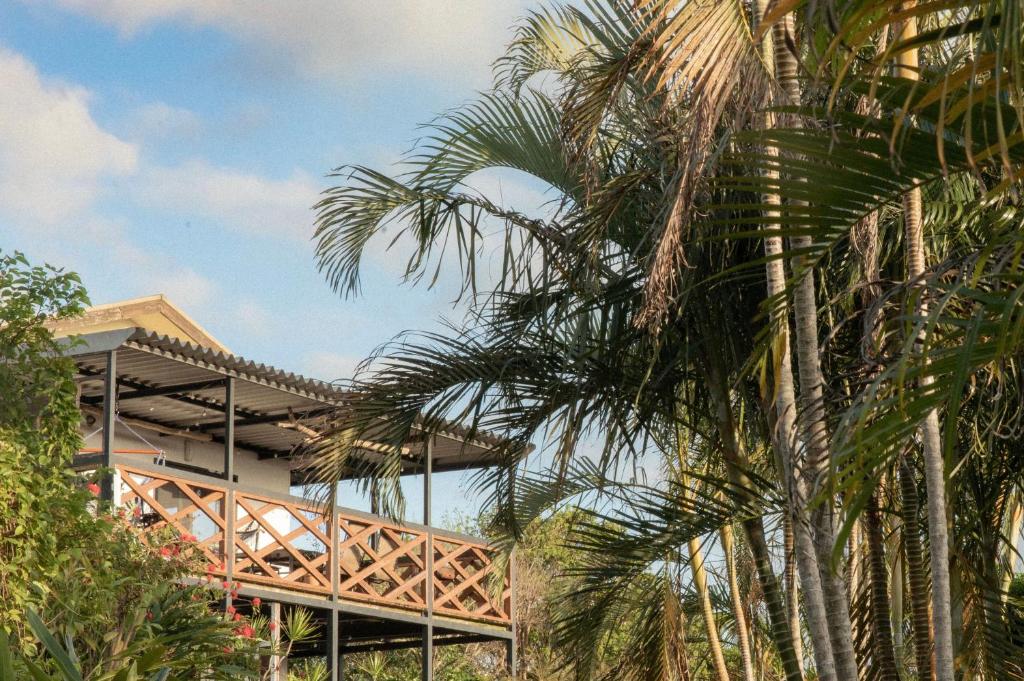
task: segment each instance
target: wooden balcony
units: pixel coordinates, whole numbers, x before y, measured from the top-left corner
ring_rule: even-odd
[[[381,610],[511,628],[511,575],[503,574],[497,589],[494,551],[484,540],[414,524],[396,524],[384,518],[340,507],[326,508],[303,498],[258,492],[224,480],[162,466],[117,463],[114,502],[131,511],[129,516],[145,535],[172,527],[179,533],[194,535],[209,565],[208,574],[256,588],[332,602],[365,605]]]

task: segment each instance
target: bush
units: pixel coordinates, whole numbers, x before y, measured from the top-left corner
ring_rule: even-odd
[[[49,267],[32,267],[22,255],[0,255],[0,577],[0,630],[23,670],[34,665],[45,675],[61,671],[61,651],[74,661],[83,678],[114,678],[120,669],[165,668],[163,679],[254,678],[259,674],[260,636],[255,627],[244,621],[236,622],[210,609],[210,604],[225,595],[205,585],[182,586],[184,578],[204,571],[196,550],[186,538],[168,534],[159,542],[143,543],[131,526],[131,514],[115,513],[97,498],[99,486],[76,475],[69,467],[80,446],[74,363],[61,355],[62,346],[44,326],[48,319],[64,319],[81,313],[88,301],[78,276]]]

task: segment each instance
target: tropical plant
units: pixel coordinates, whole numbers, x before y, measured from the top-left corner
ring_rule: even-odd
[[[133,527],[133,519],[125,508],[116,512],[100,498],[100,486],[70,469],[80,444],[75,365],[62,354],[66,342],[53,339],[46,322],[79,314],[88,300],[77,276],[48,267],[33,267],[22,254],[0,256],[0,480],[0,631],[4,648],[0,668],[5,673],[36,678],[128,679],[141,674],[161,679],[254,678],[258,670],[259,640],[239,635],[238,626],[210,607],[224,594],[182,583],[187,577],[203,572],[193,538],[172,532],[142,541]]]
[[[568,503],[583,509],[568,543],[582,556],[557,624],[565,664],[579,678],[594,678],[599,644],[629,620],[627,655],[608,677],[677,679],[691,676],[693,662],[712,660],[717,678],[726,677],[725,647],[749,661],[741,672],[788,679],[1020,678],[1019,649],[1008,605],[1022,490],[1020,396],[1022,223],[1019,205],[1022,154],[1021,11],[1013,2],[758,2],[594,1],[580,9],[562,5],[527,15],[496,70],[495,91],[436,120],[396,178],[367,168],[346,168],[318,206],[318,260],[334,288],[355,291],[365,243],[389,228],[416,247],[407,276],[429,278],[449,261],[459,264],[473,314],[449,334],[403,335],[371,359],[314,463],[314,475],[332,481],[351,463],[351,443],[368,433],[392,447],[389,456],[362,465],[397,513],[401,446],[414,427],[435,431],[449,417],[505,435],[505,465],[481,477],[504,547],[516,545],[528,527]],[[482,169],[520,171],[547,187],[551,204],[529,216],[470,189]],[[729,596],[715,601],[707,576],[708,545],[735,525],[755,579],[742,595],[728,565],[717,581]],[[502,241],[499,279],[484,293],[475,287],[483,239]],[[685,609],[693,602],[711,653],[694,655]],[[759,607],[743,612],[744,597],[757,590]],[[582,447],[597,440],[597,454],[583,457]]]

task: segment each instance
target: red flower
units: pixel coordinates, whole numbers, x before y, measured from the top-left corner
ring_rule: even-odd
[[[140,518],[143,514],[141,506],[135,506],[133,510],[133,514],[135,518]]]
[[[222,649],[224,653],[228,653],[229,655],[232,651],[232,648],[229,646],[224,646]]]
[[[254,634],[254,629],[248,625],[244,625],[246,626],[239,627],[236,631],[239,636],[246,638],[252,638]]]
[[[229,589],[231,585],[230,582],[226,581],[223,581],[222,584],[222,588],[226,589],[225,590]]]
[[[234,613],[233,620],[234,621],[241,621],[242,617],[243,616],[239,613]]]
[[[270,631],[272,632],[276,630],[277,628],[277,623],[272,621],[268,623],[268,626]]]
[[[171,554],[171,550],[168,547],[164,546],[166,547],[162,547],[159,549],[159,553],[162,557],[166,558],[169,558]]]
[[[101,492],[100,486],[93,482],[90,482],[85,488],[94,496],[99,496]]]
[[[255,607],[260,607],[260,606],[262,602],[260,598],[258,597],[254,597],[251,602],[252,606]]]
[[[228,605],[225,611],[229,614],[235,614],[236,610],[236,608],[232,605]]]

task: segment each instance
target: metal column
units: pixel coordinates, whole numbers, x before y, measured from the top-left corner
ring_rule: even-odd
[[[516,600],[517,576],[515,562],[515,552],[514,549],[509,558],[509,563],[508,567],[509,575],[509,605],[511,625],[511,636],[507,643],[506,652],[506,664],[510,677],[515,678],[517,674],[518,663],[517,656],[517,632],[515,612],[516,604]]]
[[[336,607],[332,607],[329,614],[328,627],[326,646],[326,657],[330,681],[340,681],[343,677],[343,671],[339,654],[339,613]]]
[[[338,520],[339,516],[337,505],[338,483],[331,484],[331,497],[328,511],[331,515],[328,526],[330,530],[329,564],[332,590],[331,607],[326,646],[326,657],[329,676],[329,681],[342,681],[344,675],[343,660],[339,654],[339,617],[338,604],[340,588],[340,528]]]
[[[224,504],[225,523],[223,559],[225,564],[225,576],[229,586],[228,592],[225,599],[226,607],[231,604],[230,590],[233,585],[233,578],[235,551],[235,527],[237,516],[235,501],[234,479],[235,413],[235,392],[234,379],[229,377],[225,382],[224,419],[224,457],[223,476],[226,482],[225,505]]]
[[[229,377],[225,382],[224,419],[224,455],[223,474],[226,481],[233,482],[234,478],[234,450],[235,428],[235,390],[234,379]]]
[[[433,681],[433,641],[434,575],[434,557],[433,534],[431,523],[431,500],[432,484],[433,436],[428,436],[424,444],[424,502],[423,523],[426,528],[425,561],[425,587],[426,621],[423,630],[422,661],[422,681]]]
[[[102,444],[102,456],[101,465],[105,470],[100,482],[102,499],[109,502],[113,501],[113,477],[109,469],[112,465],[114,444],[117,394],[116,350],[112,350],[107,353],[106,362],[106,371],[104,375],[104,382]]]
[[[280,648],[281,636],[281,604],[273,601],[270,605],[270,622],[272,625],[270,635],[272,647],[276,651]],[[269,664],[270,668],[269,681],[283,681],[281,671],[282,661],[279,655],[275,654],[270,657]]]

